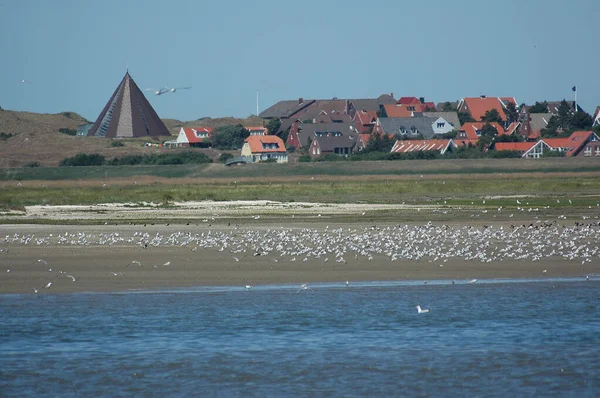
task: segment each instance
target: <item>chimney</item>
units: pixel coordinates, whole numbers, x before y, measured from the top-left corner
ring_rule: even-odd
[[[424,104],[425,100],[425,98],[424,97],[420,97],[419,100],[421,104]]]
[[[394,97],[394,93],[392,92],[391,91],[390,95],[393,99]]]
[[[304,99],[303,98],[299,98],[298,100],[298,104],[302,104],[304,101]]]
[[[486,97],[486,95],[481,95],[480,97],[483,99],[487,98]]]

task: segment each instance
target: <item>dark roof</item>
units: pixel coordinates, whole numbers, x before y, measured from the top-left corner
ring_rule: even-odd
[[[116,89],[93,125],[86,135],[113,138],[143,137],[154,136],[170,136],[168,129],[156,113],[142,92],[131,77],[129,73],[127,72]]]
[[[351,124],[343,123],[319,123],[311,124],[307,123],[299,124],[298,138],[302,146],[306,146],[308,143],[308,138],[310,137],[314,138],[317,134],[336,133],[340,133],[343,135],[347,135],[353,132],[353,127]]]
[[[380,109],[380,105],[389,104],[395,104],[396,100],[392,96],[387,94],[384,94],[374,99],[350,99],[349,101],[354,107],[358,111],[362,110],[371,111],[377,111]]]
[[[333,152],[337,148],[348,148],[353,149],[357,142],[358,138],[358,134],[352,133],[347,133],[340,136],[314,136],[313,140],[317,141],[322,152]]]
[[[315,102],[315,100],[307,100],[300,99],[296,100],[291,100],[281,101],[266,109],[258,115],[259,117],[266,118],[288,118],[297,112]]]
[[[427,117],[423,116],[421,117],[391,118],[379,118],[378,120],[385,134],[389,134],[409,136],[421,134],[426,139],[431,139],[434,135],[432,124],[437,120],[437,118]],[[416,133],[412,133],[413,128],[416,128]]]

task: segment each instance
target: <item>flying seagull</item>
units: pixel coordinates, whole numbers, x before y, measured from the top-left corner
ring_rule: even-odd
[[[144,90],[147,91],[153,91],[155,95],[162,95],[166,93],[170,92],[170,89],[166,87],[158,89],[152,88],[148,88]]]
[[[168,89],[169,91],[173,93],[177,91],[178,90],[190,89],[193,87],[189,86],[186,86],[182,87],[176,87]]]

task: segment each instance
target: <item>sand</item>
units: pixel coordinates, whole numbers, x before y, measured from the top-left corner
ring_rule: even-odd
[[[36,288],[39,294],[86,292],[111,292],[197,286],[236,286],[274,284],[299,285],[303,283],[356,281],[453,280],[512,278],[549,278],[566,277],[583,278],[587,275],[600,274],[600,262],[597,257],[585,265],[559,257],[552,257],[539,262],[528,260],[514,260],[483,263],[476,260],[465,261],[461,258],[449,258],[443,265],[426,258],[415,260],[401,259],[394,261],[383,255],[376,255],[370,260],[363,256],[346,255],[343,262],[311,258],[304,262],[300,257],[294,262],[290,257],[280,257],[275,253],[254,256],[250,250],[246,254],[201,247],[163,244],[145,247],[134,242],[121,242],[114,244],[56,244],[57,235],[84,233],[89,236],[114,235],[129,237],[142,232],[152,236],[159,234],[167,236],[180,231],[200,234],[219,231],[238,234],[281,228],[312,228],[322,231],[329,227],[327,220],[316,220],[296,225],[288,220],[284,223],[271,220],[249,225],[233,225],[221,224],[217,221],[196,225],[70,225],[0,225],[0,293],[33,293]],[[4,238],[15,234],[31,238],[30,242],[24,243]],[[363,228],[364,224],[357,222],[353,224],[344,223],[342,228]],[[43,238],[45,243],[37,244],[35,238]],[[43,288],[51,281],[50,289]]]

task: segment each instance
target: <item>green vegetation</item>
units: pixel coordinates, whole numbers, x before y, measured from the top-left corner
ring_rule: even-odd
[[[119,140],[113,140],[111,143],[111,147],[122,147],[126,145],[121,141]]]
[[[502,125],[504,121],[502,119],[499,113],[496,109],[492,109],[486,111],[481,121],[489,123],[496,122]]]
[[[469,113],[465,112],[458,112],[458,116],[461,126],[469,122],[475,122],[475,120],[471,117]]]
[[[74,136],[77,134],[77,130],[73,129],[65,128],[59,128],[59,132],[67,135]]]
[[[17,134],[7,133],[1,132],[0,135],[0,141],[5,141],[16,135]]]
[[[534,105],[529,108],[529,113],[549,113],[548,105],[546,101],[545,101],[541,103],[536,101]]]
[[[234,156],[230,153],[222,153],[219,157],[219,162],[226,163],[228,160],[233,158]]]
[[[233,126],[229,126],[219,127],[215,129],[212,135],[212,144],[213,148],[221,150],[238,150],[242,148],[245,139],[250,135],[249,131],[240,124]]]
[[[60,163],[60,166],[101,166],[105,165],[109,166],[140,165],[165,165],[192,164],[211,163],[212,161],[207,155],[197,152],[189,151],[184,152],[153,154],[135,155],[126,155],[122,157],[117,157],[107,161],[103,155],[95,154],[90,154],[80,153],[73,157],[63,159]]]
[[[593,122],[592,117],[583,111],[573,112],[568,102],[563,99],[558,108],[558,114],[551,117],[546,127],[540,131],[543,138],[568,137],[573,131],[582,130],[591,130]]]
[[[335,203],[400,203],[404,202],[436,204],[442,198],[452,199],[452,203],[469,205],[474,198],[497,195],[502,197],[487,200],[487,206],[516,206],[514,199],[506,199],[504,195],[532,195],[528,201],[532,207],[556,203],[555,197],[565,195],[584,204],[597,203],[597,197],[586,199],[586,195],[593,195],[600,191],[600,180],[595,177],[547,177],[532,179],[528,176],[494,176],[494,178],[476,177],[453,178],[447,179],[442,176],[431,178],[393,179],[361,177],[338,180],[302,180],[281,182],[268,180],[247,182],[241,181],[234,182],[167,185],[161,184],[116,186],[109,185],[62,187],[6,187],[0,190],[0,208],[17,208],[37,204],[60,205],[73,204],[118,203],[135,203],[148,202],[161,203],[196,200],[250,200],[261,199],[287,202],[296,201]]]
[[[24,165],[24,167],[41,167],[41,165],[39,161],[33,161],[31,162],[30,162]]]

